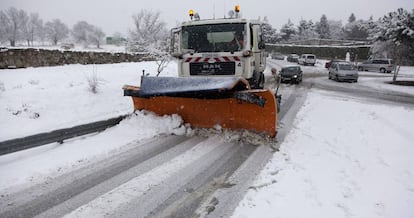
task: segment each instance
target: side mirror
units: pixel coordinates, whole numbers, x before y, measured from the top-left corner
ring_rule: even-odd
[[[258,45],[259,49],[265,49],[265,44],[262,40]]]

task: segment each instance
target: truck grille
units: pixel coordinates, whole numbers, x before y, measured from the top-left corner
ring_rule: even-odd
[[[195,63],[190,63],[190,75],[234,75],[235,73],[235,62],[217,62],[213,63],[203,62],[193,62]]]

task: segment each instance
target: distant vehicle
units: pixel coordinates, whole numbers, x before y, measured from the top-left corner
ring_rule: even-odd
[[[344,81],[357,82],[358,80],[358,71],[354,68],[352,64],[348,62],[335,62],[330,66],[329,71],[329,79],[333,79],[337,81]]]
[[[63,43],[62,45],[61,43],[61,48],[65,50],[69,50],[74,48],[75,47],[73,43]]]
[[[307,66],[305,65],[310,65],[314,66],[316,62],[316,56],[312,54],[303,54],[299,57],[298,62],[298,64],[301,64]]]
[[[288,54],[287,61],[290,62],[298,63],[299,55],[295,54],[290,54],[289,56]]]
[[[272,59],[283,60],[284,60],[285,56],[282,54],[278,52],[274,53],[272,53],[271,56]]]
[[[358,70],[361,71],[371,71],[385,73],[391,73],[395,68],[394,63],[392,59],[368,59],[368,60],[358,65]]]
[[[302,80],[302,71],[300,66],[296,65],[286,65],[288,66],[283,66],[280,72],[281,82],[284,83],[282,82],[300,83]]]
[[[333,59],[325,63],[325,68],[329,69],[332,64],[336,62],[343,62],[346,60],[335,59]]]

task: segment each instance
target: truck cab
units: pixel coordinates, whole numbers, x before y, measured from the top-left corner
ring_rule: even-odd
[[[217,19],[201,20],[197,19],[181,23],[180,27],[172,29],[171,34],[171,55],[178,58],[178,73],[180,77],[203,76],[227,76],[242,77],[248,80],[251,88],[263,88],[264,84],[264,72],[266,65],[265,45],[262,36],[262,23],[258,21],[239,18],[225,18],[221,19]]]

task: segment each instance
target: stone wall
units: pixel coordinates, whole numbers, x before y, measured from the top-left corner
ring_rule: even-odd
[[[26,49],[12,49],[0,48],[0,69],[13,68],[38,67],[45,66],[53,66],[69,64],[104,64],[126,62],[135,62],[148,61],[153,60],[144,54],[119,53],[99,52],[91,52],[71,51],[49,50],[28,48]]]
[[[269,52],[279,52],[283,54],[289,54],[294,53],[299,54],[315,54],[317,58],[334,59],[334,58],[341,59],[345,59],[346,53],[349,52],[351,56],[351,60],[354,61],[355,57],[358,60],[365,60],[369,58],[370,54],[370,46],[316,46],[288,45],[266,44],[266,50]]]

